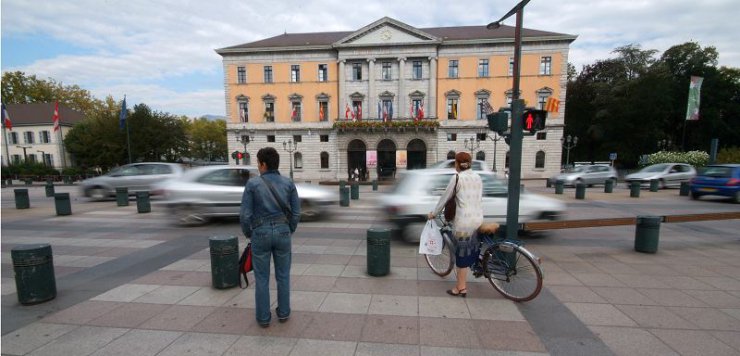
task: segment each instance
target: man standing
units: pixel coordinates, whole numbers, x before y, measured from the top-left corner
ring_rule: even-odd
[[[276,309],[276,316],[281,323],[287,321],[291,313],[290,300],[291,235],[295,232],[300,218],[300,202],[294,182],[278,173],[279,154],[273,147],[267,147],[259,150],[257,154],[258,168],[261,176],[249,179],[245,187],[242,199],[240,217],[241,228],[246,237],[251,239],[252,244],[253,264],[255,279],[255,296],[256,320],[261,327],[268,327],[271,319],[269,288],[270,266],[270,257],[274,258],[275,268],[275,278],[277,283],[278,305]]]

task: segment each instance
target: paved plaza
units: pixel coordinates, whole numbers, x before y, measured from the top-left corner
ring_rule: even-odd
[[[468,298],[453,298],[444,293],[455,284],[453,275],[443,279],[433,275],[415,246],[394,239],[391,244],[390,274],[381,278],[367,275],[366,232],[369,227],[387,227],[376,205],[379,193],[361,185],[360,200],[352,200],[350,208],[336,208],[330,220],[301,224],[293,238],[292,313],[288,323],[278,323],[275,316],[269,328],[259,328],[254,318],[254,288],[217,290],[212,287],[208,237],[219,235],[240,236],[240,248],[245,243],[236,220],[221,220],[202,227],[188,228],[173,226],[168,215],[156,203],[149,214],[138,214],[133,199],[129,207],[116,207],[116,201],[89,202],[72,187],[57,187],[58,191],[72,191],[72,216],[56,216],[52,199],[45,197],[43,185],[30,188],[31,210],[15,210],[12,187],[2,188],[2,355],[377,355],[740,355],[740,221],[732,220],[661,224],[659,252],[653,255],[633,251],[635,226],[622,226],[545,231],[523,237],[527,247],[542,258],[545,277],[544,291],[532,302],[515,303],[501,297],[484,279],[470,279]],[[622,188],[609,195],[590,188],[586,200],[574,200],[572,188],[559,197],[550,189],[535,187],[530,189],[563,200],[569,204],[568,218],[576,219],[676,214],[740,210],[738,205],[717,201],[691,201],[673,189],[653,193],[643,189],[641,199],[629,198],[629,191]],[[24,307],[17,302],[10,251],[15,245],[31,243],[52,244],[58,295],[53,301]],[[270,290],[274,304],[276,290]]]

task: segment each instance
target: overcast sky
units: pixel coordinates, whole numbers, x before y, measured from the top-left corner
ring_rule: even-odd
[[[43,79],[52,78],[65,84],[77,84],[101,99],[111,95],[118,100],[127,95],[129,106],[143,102],[157,110],[179,115],[198,116],[207,114],[224,115],[224,84],[221,58],[213,49],[259,40],[288,32],[354,31],[387,16],[416,27],[484,25],[498,19],[516,4],[518,0],[472,0],[450,1],[422,0],[391,1],[301,0],[126,0],[1,0],[2,20],[2,71],[22,71]],[[570,60],[579,70],[583,65],[611,57],[613,48],[629,44],[639,44],[644,49],[656,49],[661,53],[673,45],[696,40],[702,47],[715,46],[720,54],[719,65],[740,67],[740,24],[740,8],[737,0],[564,0],[560,1],[532,0],[525,8],[524,27],[579,36],[570,48]],[[514,16],[504,23],[514,26]]]

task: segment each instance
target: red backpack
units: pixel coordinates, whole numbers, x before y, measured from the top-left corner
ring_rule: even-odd
[[[249,286],[249,281],[247,275],[253,269],[252,262],[252,248],[251,243],[248,243],[240,257],[238,265],[240,277],[239,280],[239,285],[243,290]],[[246,283],[246,286],[242,287],[242,277]]]

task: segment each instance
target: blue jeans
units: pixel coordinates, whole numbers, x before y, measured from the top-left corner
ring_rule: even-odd
[[[271,319],[269,283],[270,275],[270,257],[273,256],[275,267],[275,276],[277,284],[278,302],[277,314],[278,318],[287,318],[290,314],[290,278],[291,256],[291,239],[289,226],[283,222],[268,222],[258,227],[253,231],[252,240],[253,266],[255,278],[255,297],[256,319],[259,324],[268,324]]]

